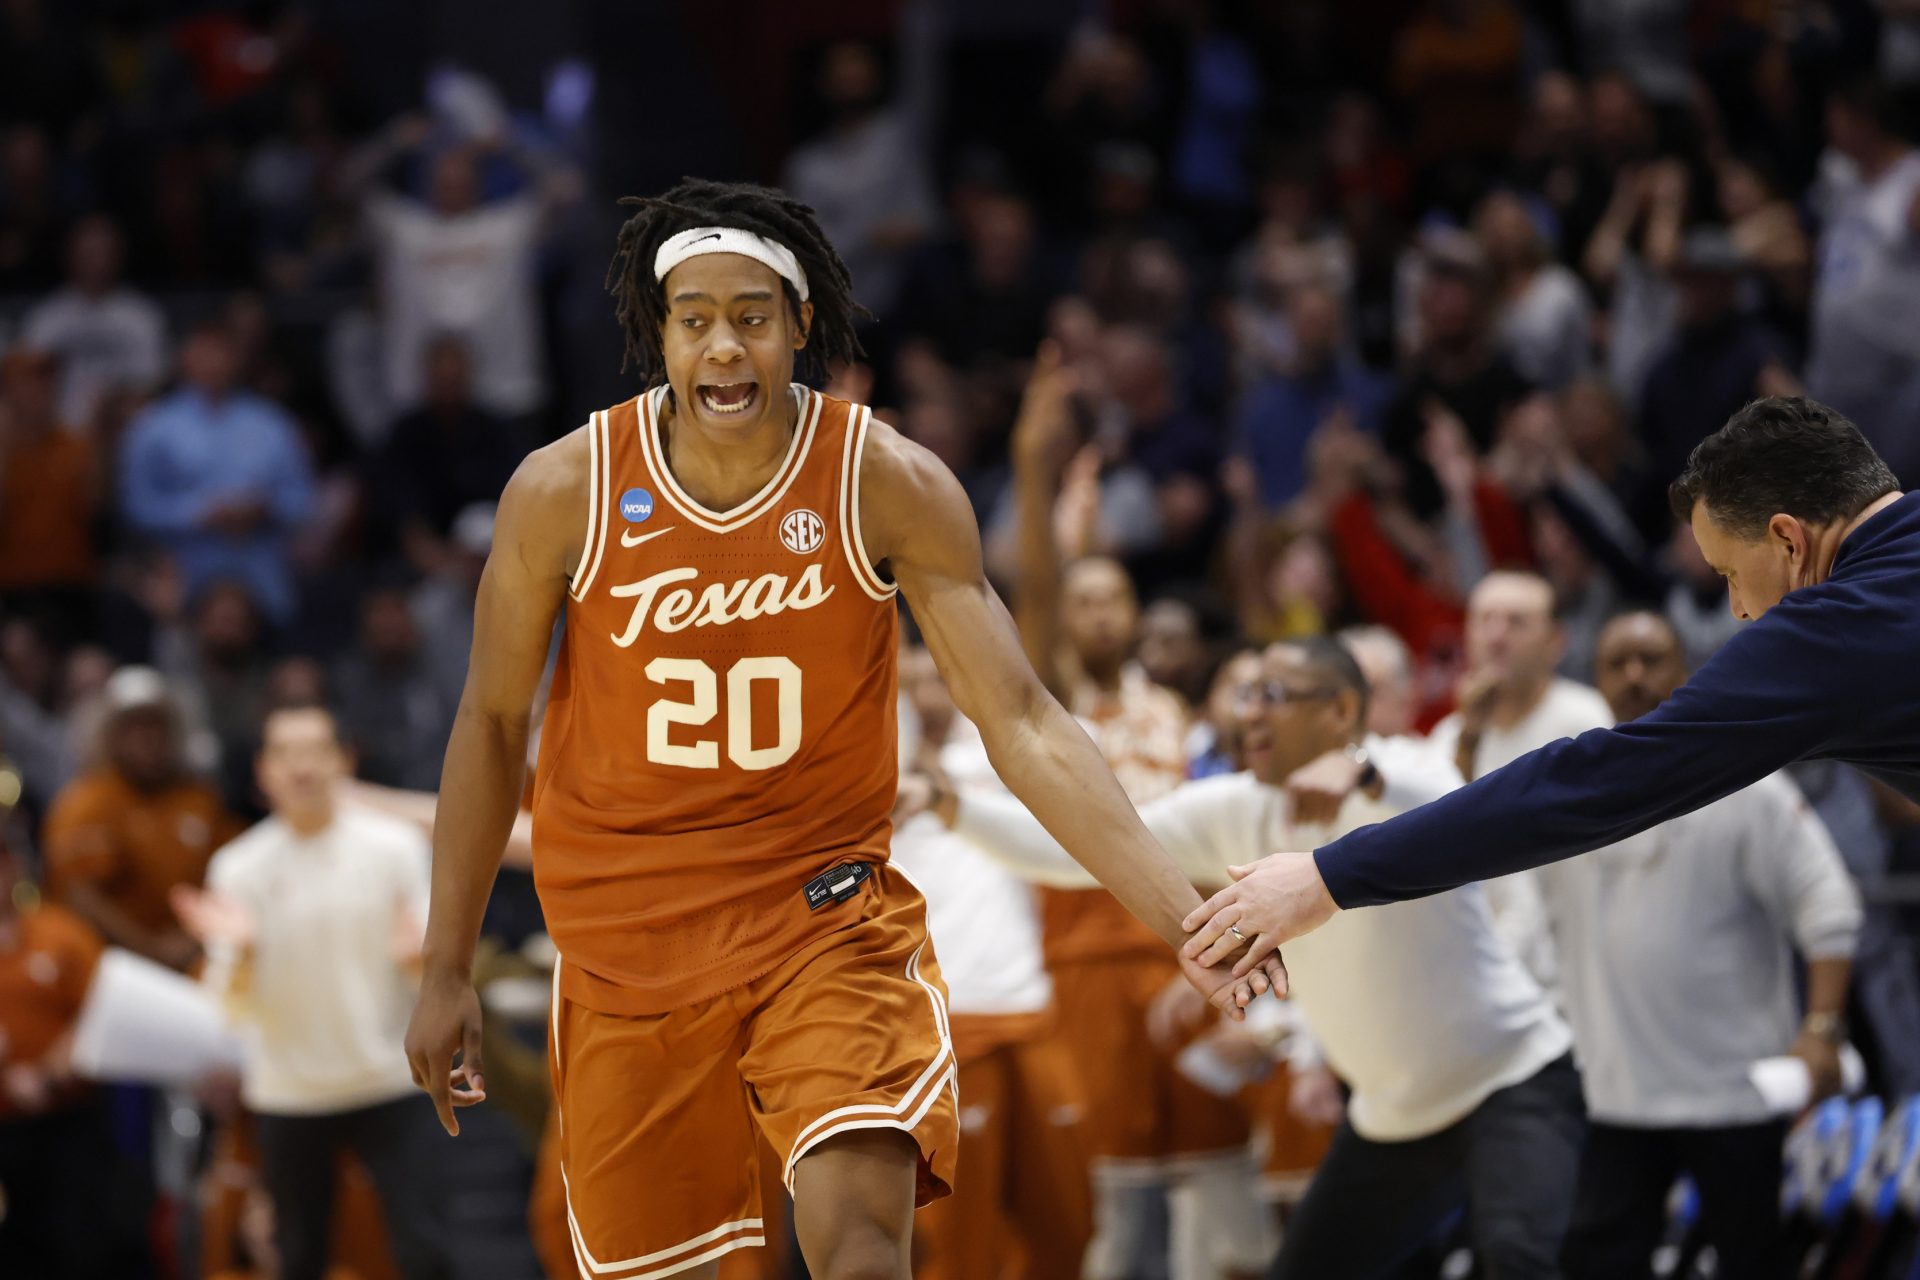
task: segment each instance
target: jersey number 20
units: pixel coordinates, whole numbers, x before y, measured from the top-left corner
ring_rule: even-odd
[[[791,759],[800,745],[802,671],[793,661],[783,656],[740,658],[727,672],[726,752],[729,760],[742,769],[752,771],[771,769]],[[656,657],[645,666],[645,675],[657,684],[684,683],[691,686],[692,697],[683,703],[658,698],[647,712],[647,757],[652,763],[711,770],[719,765],[719,742],[710,738],[684,745],[669,741],[672,725],[705,726],[714,719],[718,708],[718,677],[712,666],[700,659]],[[772,746],[754,747],[752,684],[760,679],[776,682],[778,719],[776,740]]]

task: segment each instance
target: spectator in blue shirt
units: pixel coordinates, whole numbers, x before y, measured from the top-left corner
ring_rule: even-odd
[[[278,405],[237,387],[239,356],[233,336],[222,322],[209,322],[195,328],[182,350],[182,386],[141,413],[129,427],[121,459],[119,485],[122,514],[132,530],[171,553],[184,575],[189,595],[216,579],[234,579],[247,586],[272,622],[283,625],[295,612],[296,590],[288,554],[289,536],[312,508],[314,487],[311,463],[293,420]]]
[[[1348,354],[1339,295],[1322,283],[1311,282],[1296,285],[1286,300],[1295,351],[1286,372],[1271,376],[1252,386],[1242,403],[1236,424],[1237,452],[1252,463],[1263,507],[1281,507],[1299,495],[1307,480],[1306,446],[1315,431],[1334,414],[1344,412],[1360,430],[1377,434],[1389,394],[1387,385]]]

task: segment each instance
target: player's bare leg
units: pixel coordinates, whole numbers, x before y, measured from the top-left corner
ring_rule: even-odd
[[[794,1224],[803,1256],[813,1280],[911,1280],[909,1256],[918,1149],[912,1136],[894,1128],[851,1131],[828,1140],[802,1158],[794,1167]]]

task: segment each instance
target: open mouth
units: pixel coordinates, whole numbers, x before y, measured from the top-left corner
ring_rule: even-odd
[[[697,387],[697,393],[704,408],[710,413],[722,416],[738,415],[749,411],[758,400],[758,386],[756,382],[744,381],[724,384],[703,384]]]

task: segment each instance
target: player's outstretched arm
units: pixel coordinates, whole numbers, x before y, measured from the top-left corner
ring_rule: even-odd
[[[472,959],[484,909],[519,808],[533,701],[573,563],[577,560],[588,465],[584,435],[578,432],[526,458],[509,483],[499,505],[491,552],[479,586],[469,671],[447,750],[433,830],[432,882],[420,994],[405,1041],[413,1080],[432,1096],[445,1129],[458,1134],[454,1109],[484,1100],[480,1039],[480,1006],[471,981]]]
[[[1129,909],[1176,949],[1185,938],[1180,920],[1201,902],[1198,894],[1150,835],[1092,741],[1044,687],[1028,662],[1008,612],[984,578],[977,525],[960,484],[931,454],[876,422],[864,453],[860,495],[866,552],[889,566],[961,711],[977,724],[997,773],[1055,839]],[[1194,984],[1234,1017],[1258,993],[1285,982],[1278,964],[1239,980],[1182,962]]]

